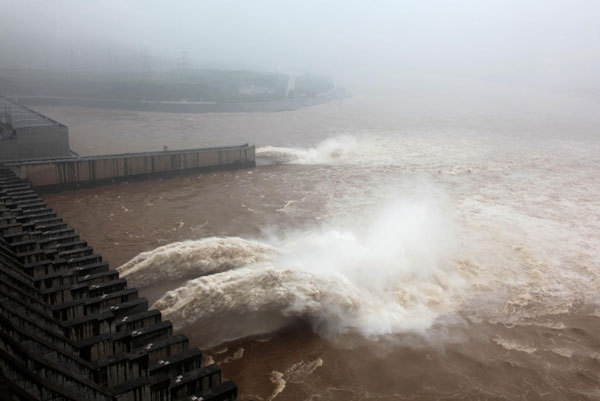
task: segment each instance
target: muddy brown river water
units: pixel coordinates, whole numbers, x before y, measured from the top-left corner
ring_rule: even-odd
[[[84,155],[251,142],[257,145],[258,168],[139,181],[44,195],[51,206],[171,321],[224,370],[224,375],[240,384],[240,400],[517,400],[600,400],[600,118],[597,101],[549,94],[498,92],[499,103],[484,107],[476,100],[444,107],[425,99],[357,98],[292,112],[223,114],[165,114],[44,106],[37,109],[70,127],[72,148]]]

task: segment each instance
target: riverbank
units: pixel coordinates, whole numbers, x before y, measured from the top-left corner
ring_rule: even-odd
[[[182,113],[205,113],[270,112],[291,111],[327,103],[349,97],[348,92],[341,88],[336,88],[330,91],[313,96],[303,96],[260,101],[230,102],[194,101],[142,101],[102,98],[69,97],[49,96],[17,96],[18,101],[29,106],[77,106],[94,108],[157,112]]]

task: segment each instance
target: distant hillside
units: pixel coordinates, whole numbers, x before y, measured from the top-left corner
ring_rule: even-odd
[[[65,72],[38,70],[0,70],[0,92],[5,95],[20,97],[36,97],[98,99],[133,102],[214,102],[219,103],[269,101],[284,99],[289,92],[289,76],[276,73],[261,73],[246,71],[212,70],[187,70],[138,73],[107,74],[79,72]],[[331,79],[309,75],[295,77],[295,86],[292,93],[294,97],[311,97],[334,89]]]

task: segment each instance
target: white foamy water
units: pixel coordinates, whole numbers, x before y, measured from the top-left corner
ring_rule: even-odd
[[[287,163],[304,164],[342,164],[354,162],[362,156],[365,152],[365,143],[352,136],[338,136],[323,141],[313,148],[294,148],[270,146],[260,147],[256,149],[256,157],[264,160],[270,163],[281,164]]]
[[[197,277],[163,296],[154,306],[181,328],[229,314],[275,313],[282,316],[306,319],[322,335],[357,332],[369,337],[407,331],[425,332],[439,317],[464,308],[465,303],[478,298],[468,309],[476,320],[482,313],[491,321],[517,322],[547,313],[562,313],[577,299],[591,299],[598,274],[588,269],[584,272],[576,265],[562,263],[553,256],[559,253],[566,259],[583,249],[565,240],[576,230],[589,227],[570,227],[565,231],[566,218],[543,218],[541,214],[556,216],[553,202],[544,203],[539,197],[554,188],[541,189],[549,178],[545,170],[552,161],[541,152],[530,160],[504,161],[505,155],[481,156],[481,146],[475,149],[466,146],[450,160],[440,165],[441,152],[450,152],[441,144],[426,155],[410,150],[419,144],[404,138],[388,141],[386,149],[380,147],[382,135],[338,136],[309,149],[259,148],[258,154],[273,161],[331,166],[336,165],[360,179],[401,163],[407,154],[420,159],[419,169],[429,173],[422,178],[397,180],[387,171],[389,189],[369,179],[357,185],[346,182],[329,184],[328,192],[337,194],[329,203],[330,216],[311,228],[266,231],[262,237],[252,240],[237,238],[211,238],[172,244],[139,255],[118,269],[135,285],[142,286],[161,280]],[[520,190],[520,176],[527,169],[530,178],[537,176],[529,184],[538,198],[524,202],[513,196],[497,198],[498,185],[491,187],[483,178],[503,177],[500,184],[510,191]],[[587,254],[579,253],[579,262],[588,267],[596,237],[587,242]]]
[[[493,338],[493,341],[505,349],[511,351],[516,351],[528,353],[532,353],[537,351],[537,348],[532,346],[528,345],[519,344],[511,340],[504,339],[500,337]]]
[[[238,239],[212,239],[186,243],[186,249],[175,243],[170,248],[177,248],[176,259],[171,262],[155,257],[152,252],[143,255],[141,266],[134,261],[128,263],[128,277],[138,284],[146,277],[156,280],[172,279],[179,259],[187,260],[195,258],[185,252],[196,252],[204,256],[207,252],[197,250],[218,241],[230,254],[241,255],[233,265],[229,257],[224,260],[225,264],[212,263],[209,270],[196,271],[199,277],[168,293],[153,305],[180,328],[212,318],[216,315],[233,313],[240,314],[263,312],[278,313],[286,317],[301,317],[312,323],[315,330],[324,335],[355,331],[368,336],[388,334],[405,330],[426,330],[438,315],[451,309],[454,301],[452,294],[463,282],[452,261],[453,244],[452,221],[442,208],[429,199],[399,199],[381,209],[368,226],[347,230],[340,230],[325,226],[308,231],[290,231],[279,237],[264,238],[264,242],[242,242]],[[155,251],[159,256],[164,254],[163,247]]]
[[[301,383],[316,370],[323,365],[323,361],[320,357],[311,361],[305,361],[303,360],[292,365],[284,372],[272,371],[269,377],[270,381],[275,385],[273,391],[267,400],[270,401],[275,399],[285,388],[287,383],[297,384]]]

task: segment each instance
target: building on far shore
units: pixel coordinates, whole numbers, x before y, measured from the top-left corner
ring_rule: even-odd
[[[0,161],[9,160],[66,157],[71,156],[68,127],[26,107],[14,101],[0,97]]]

